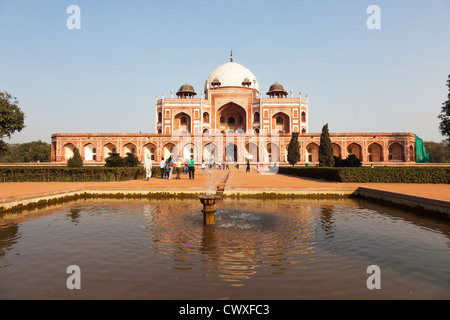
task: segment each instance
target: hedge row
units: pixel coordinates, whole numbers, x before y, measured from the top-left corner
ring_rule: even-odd
[[[300,167],[285,167],[279,167],[279,173],[331,181],[352,183],[435,183],[450,184],[450,167],[382,167],[334,168]]]
[[[118,168],[104,167],[85,167],[79,168],[57,167],[37,167],[0,167],[0,182],[92,182],[119,181],[144,179],[145,175],[143,167],[122,167]],[[159,167],[153,167],[152,171],[152,175],[159,175],[160,171]]]

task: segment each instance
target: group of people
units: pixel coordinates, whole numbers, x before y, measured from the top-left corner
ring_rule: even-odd
[[[170,180],[172,179],[174,171],[177,173],[175,179],[181,179],[181,172],[183,171],[184,174],[189,174],[189,179],[195,179],[195,167],[193,157],[191,156],[190,160],[184,160],[179,156],[175,161],[172,156],[168,156],[170,157],[165,161],[163,157],[160,162],[161,179],[166,178]]]
[[[195,167],[194,163],[193,156],[191,156],[190,160],[184,160],[179,156],[176,160],[171,156],[165,161],[163,157],[161,161],[160,160],[161,179],[167,178],[167,179],[171,180],[175,171],[176,175],[175,179],[181,179],[180,175],[183,170],[183,174],[189,174],[189,179],[194,179],[195,175]],[[227,161],[215,163],[213,159],[210,159],[208,164],[209,170],[213,169],[217,165],[218,170],[229,170],[229,165]],[[146,180],[150,180],[152,173],[152,159],[148,155],[144,162],[144,168],[146,175]],[[203,176],[207,167],[205,160],[202,160],[201,168]],[[250,162],[248,159],[247,162],[246,172],[250,172]],[[256,166],[257,173],[259,173],[261,169],[259,161]]]

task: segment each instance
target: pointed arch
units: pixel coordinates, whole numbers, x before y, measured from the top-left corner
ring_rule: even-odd
[[[103,161],[104,160],[106,160],[110,155],[110,153],[116,153],[117,151],[117,149],[114,143],[108,142],[102,148]]]
[[[373,142],[368,147],[368,161],[371,162],[382,162],[383,160],[383,148],[379,143]]]
[[[347,147],[347,149],[348,155],[352,154],[356,156],[358,159],[362,160],[362,148],[358,143],[354,142],[351,142]]]
[[[389,160],[392,161],[405,161],[404,152],[404,146],[397,142],[393,142],[395,143],[390,144],[388,148],[389,154]]]
[[[312,142],[306,146],[307,163],[308,162],[318,162],[319,160],[319,147],[316,143]]]

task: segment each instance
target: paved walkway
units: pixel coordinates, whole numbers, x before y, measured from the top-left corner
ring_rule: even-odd
[[[216,171],[213,179],[217,181],[224,180],[226,174],[230,174],[226,186],[226,191],[246,192],[245,191],[328,191],[354,191],[360,187],[386,191],[402,194],[422,197],[450,202],[450,185],[444,184],[397,184],[375,183],[346,183],[326,182],[312,179],[281,175],[261,175],[255,172],[248,172],[232,170],[230,171]],[[176,191],[180,192],[184,190],[191,192],[195,191],[200,192],[206,191],[208,184],[208,175],[203,176],[200,170],[197,170],[195,180],[189,180],[188,175],[181,174],[181,180],[153,178],[148,181],[138,180],[118,182],[54,182],[46,183],[36,182],[14,183],[0,183],[0,202],[8,202],[73,191],[86,190],[131,190],[168,191]]]

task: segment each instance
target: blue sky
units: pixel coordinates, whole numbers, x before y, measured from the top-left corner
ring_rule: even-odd
[[[78,0],[64,1],[0,0],[0,91],[6,91],[19,99],[19,105],[26,115],[26,128],[5,141],[13,143],[39,140],[49,142],[52,133],[99,132],[133,133],[138,132],[154,132],[155,95],[170,95],[170,90],[176,91],[186,82],[192,84],[199,95],[202,91],[205,79],[212,70],[229,60],[229,51],[233,50],[234,61],[245,66],[255,74],[264,93],[275,80],[296,94],[309,95],[309,110],[310,132],[320,132],[323,124],[328,123],[331,132],[412,132],[427,141],[440,141],[444,138],[439,134],[437,117],[448,93],[446,83],[450,70],[450,0],[368,1],[363,0],[267,1],[134,1]],[[81,30],[70,30],[66,27],[67,7],[74,4],[81,8]],[[366,25],[368,5],[378,5],[381,10],[381,30],[369,30]]]

